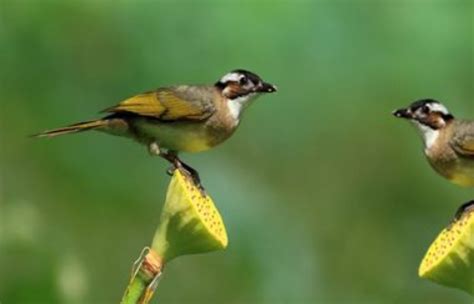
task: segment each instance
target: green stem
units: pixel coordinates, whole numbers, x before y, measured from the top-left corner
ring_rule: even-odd
[[[134,272],[120,304],[144,304],[148,303],[156,289],[164,266],[162,259],[153,249],[145,248],[142,254],[135,264],[134,267]]]

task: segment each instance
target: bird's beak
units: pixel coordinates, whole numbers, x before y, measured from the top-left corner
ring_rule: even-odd
[[[403,109],[399,109],[392,112],[393,115],[398,118],[402,118],[409,119],[413,118],[413,116],[411,112],[408,108],[401,108]]]
[[[263,83],[256,88],[256,92],[263,93],[272,93],[277,91],[277,87],[276,86],[269,83],[261,82]]]

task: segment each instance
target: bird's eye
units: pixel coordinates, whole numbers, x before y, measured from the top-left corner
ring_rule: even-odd
[[[249,82],[248,81],[247,77],[243,76],[245,77],[241,77],[239,81],[239,84],[241,85],[245,85]]]
[[[427,114],[430,112],[430,108],[429,107],[425,105],[424,107],[423,105],[421,109],[422,113]]]

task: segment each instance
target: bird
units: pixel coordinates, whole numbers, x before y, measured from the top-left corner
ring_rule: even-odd
[[[130,138],[146,146],[151,155],[163,157],[173,165],[169,173],[178,168],[185,170],[199,187],[203,188],[197,171],[182,161],[178,156],[178,152],[201,152],[212,148],[223,142],[231,136],[240,124],[243,113],[256,98],[264,94],[276,92],[278,87],[264,81],[255,73],[242,69],[237,69],[227,73],[212,85],[180,85],[163,87],[134,96],[124,100],[116,105],[101,111],[105,116],[99,119],[72,124],[64,127],[45,131],[33,135],[34,137],[47,138],[93,130],[113,135]]]
[[[417,100],[412,103],[408,107],[399,109],[392,112],[395,117],[406,119],[412,122],[421,135],[424,145],[424,153],[430,165],[437,173],[455,184],[466,187],[474,187],[474,121],[460,119],[456,119],[441,102],[430,98]]]

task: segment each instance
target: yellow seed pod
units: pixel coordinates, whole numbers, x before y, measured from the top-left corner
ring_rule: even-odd
[[[227,233],[222,218],[210,197],[199,189],[188,176],[179,170],[175,170],[170,183],[160,219],[160,224],[156,233],[151,247],[167,262],[178,256],[189,254],[202,253],[226,248],[228,243]]]
[[[461,215],[449,226],[443,230],[429,248],[419,267],[419,276],[433,281],[446,286],[462,289],[473,295],[474,295],[474,209],[470,208]]]

